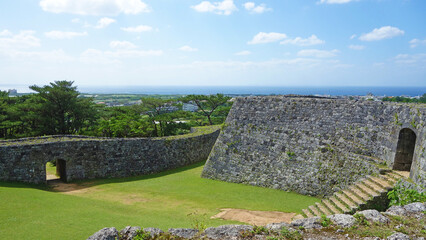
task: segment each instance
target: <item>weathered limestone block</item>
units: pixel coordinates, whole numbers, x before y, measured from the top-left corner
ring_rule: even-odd
[[[100,230],[88,238],[87,240],[117,240],[119,236],[119,234],[116,228],[112,227],[110,228],[104,228]]]

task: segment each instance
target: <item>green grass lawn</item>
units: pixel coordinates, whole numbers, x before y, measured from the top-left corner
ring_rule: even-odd
[[[49,161],[46,165],[46,171],[47,173],[52,175],[56,175],[56,166],[55,166],[50,162]]]
[[[298,212],[317,201],[317,198],[276,190],[238,184],[229,183],[200,178],[203,162],[194,165],[154,175],[119,179],[106,179],[76,183],[87,188],[82,192],[71,195],[52,191],[46,187],[14,183],[0,183],[0,235],[4,239],[84,239],[103,227],[115,227],[119,230],[128,225],[147,227],[158,227],[166,230],[171,227],[191,227],[194,222],[194,217],[208,226],[216,226],[235,222],[209,218],[219,212],[219,208],[233,208],[290,212]]]

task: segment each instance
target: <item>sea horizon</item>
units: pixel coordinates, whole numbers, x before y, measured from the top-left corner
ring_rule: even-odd
[[[182,95],[195,94],[214,94],[219,93],[233,95],[284,95],[288,94],[307,95],[319,95],[342,96],[348,95],[359,96],[366,95],[370,93],[376,96],[420,96],[426,93],[426,86],[412,86],[408,87],[398,86],[317,86],[83,86],[77,86],[79,92],[87,94],[122,94],[173,95],[184,94]],[[15,89],[20,93],[30,93],[31,91],[28,86],[16,85],[0,85],[0,90],[5,91],[11,89]]]

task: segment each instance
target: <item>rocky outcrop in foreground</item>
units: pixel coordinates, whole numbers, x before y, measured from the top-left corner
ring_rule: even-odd
[[[238,240],[241,239],[271,240],[288,239],[356,239],[375,240],[379,239],[400,240],[408,239],[417,240],[426,240],[426,222],[425,218],[426,210],[426,203],[421,203],[417,202],[402,206],[393,206],[386,211],[381,213],[376,210],[366,210],[357,212],[353,215],[345,214],[337,214],[328,216],[299,219],[289,223],[275,223],[269,224],[264,227],[245,225],[227,225],[216,227],[211,227],[204,230],[181,228],[172,228],[165,232],[157,228],[126,227],[119,232],[114,227],[101,229],[86,240],[129,240],[172,239],[209,239],[213,240],[228,239]]]

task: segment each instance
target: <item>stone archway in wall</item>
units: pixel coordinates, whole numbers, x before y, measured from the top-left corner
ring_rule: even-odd
[[[395,157],[394,161],[393,170],[406,171],[410,171],[413,160],[416,140],[416,135],[414,131],[408,128],[404,128],[402,129],[401,129],[399,134]]]
[[[56,162],[56,173],[59,177],[62,182],[66,182],[67,181],[66,166],[66,161],[62,159],[57,159]]]
[[[56,176],[53,175],[52,172],[48,173],[46,169],[46,180],[48,181],[59,180],[65,183],[67,182],[67,164],[65,160],[61,159],[56,159]]]

